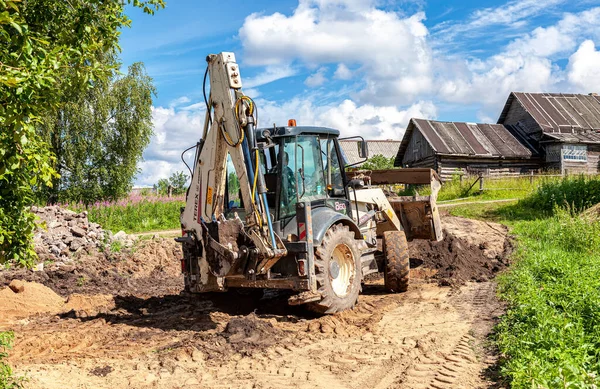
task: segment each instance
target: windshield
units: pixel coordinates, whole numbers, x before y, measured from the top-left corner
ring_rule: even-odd
[[[326,189],[319,138],[313,135],[301,135],[301,136],[286,138],[283,145],[283,155],[280,155],[282,170],[280,194],[280,218],[295,214],[295,206],[298,201],[310,201],[327,198]]]

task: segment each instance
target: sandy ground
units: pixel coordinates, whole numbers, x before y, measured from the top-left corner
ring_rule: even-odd
[[[438,285],[436,274],[445,274],[446,279],[462,272],[457,267],[466,266],[467,274],[479,277],[481,266],[490,276],[491,268],[478,257],[476,262],[464,264],[461,257],[439,255],[443,263],[429,263],[423,256],[430,250],[457,250],[469,245],[467,258],[475,257],[472,247],[477,247],[490,262],[499,261],[505,250],[506,230],[497,225],[483,226],[462,219],[446,222],[447,231],[457,228],[450,240],[438,246],[414,246],[413,283],[406,294],[384,294],[381,278],[368,281],[354,310],[330,316],[316,317],[300,307],[287,306],[285,293],[269,291],[258,301],[250,296],[242,298],[230,294],[187,296],[173,293],[180,281],[162,260],[147,269],[138,260],[134,266],[145,268],[138,279],[133,275],[120,284],[118,293],[103,289],[101,282],[90,282],[90,288],[70,284],[68,292],[58,281],[60,273],[25,284],[23,293],[14,293],[7,288],[0,292],[0,330],[14,330],[15,343],[9,359],[17,373],[28,377],[27,388],[339,388],[478,388],[499,387],[493,380],[496,358],[487,338],[502,308],[495,296],[494,281],[473,282],[468,280],[444,283],[452,287]],[[143,293],[145,285],[161,283],[161,275],[170,283],[163,293]],[[475,228],[480,239],[459,236],[465,228]],[[169,242],[167,250],[157,249],[156,244],[142,252],[172,252]],[[27,278],[17,272],[3,277],[5,285],[11,278]],[[120,261],[116,266],[125,274],[127,270]],[[131,293],[122,293],[131,284]],[[452,257],[458,262],[446,265]],[[148,292],[157,292],[155,285]],[[33,305],[23,301],[37,301]]]

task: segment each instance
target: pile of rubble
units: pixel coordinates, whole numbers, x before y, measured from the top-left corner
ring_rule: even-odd
[[[89,222],[86,211],[79,213],[56,206],[48,206],[46,207],[32,207],[32,212],[39,217],[37,229],[34,236],[35,249],[41,261],[54,261],[59,260],[68,261],[73,253],[84,251],[88,252],[98,249],[102,250],[108,248],[117,241],[121,246],[128,247],[133,244],[133,238],[121,231],[113,235],[111,231],[104,231],[99,224]]]

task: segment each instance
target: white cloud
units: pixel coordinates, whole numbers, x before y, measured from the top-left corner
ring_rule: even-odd
[[[504,50],[487,58],[462,61],[451,59],[439,60],[436,64],[440,74],[438,82],[440,97],[447,101],[466,103],[480,103],[484,106],[480,117],[496,116],[510,91],[545,92],[559,91],[585,93],[593,84],[594,74],[600,63],[595,55],[592,41],[582,44],[577,52],[571,56],[568,69],[561,68],[555,60],[567,58],[577,48],[577,44],[587,36],[595,36],[600,34],[600,8],[594,8],[575,14],[567,13],[554,25],[534,29],[531,33],[525,34],[509,43]]]
[[[183,96],[173,100],[169,103],[169,107],[175,107],[179,106],[183,104],[189,103],[191,101],[189,97],[185,96]]]
[[[600,40],[600,6],[577,13],[566,13],[554,24],[536,28],[521,34],[492,55],[473,58],[470,53],[458,53],[444,44],[445,39],[465,35],[472,37],[493,26],[522,28],[529,18],[539,15],[547,5],[555,5],[564,0],[536,1],[530,0],[510,1],[500,7],[484,9],[471,14],[464,23],[447,23],[436,27],[432,37],[424,24],[425,16],[422,12],[408,17],[395,12],[377,9],[378,0],[302,0],[290,16],[277,13],[269,15],[253,14],[247,17],[238,34],[244,48],[243,63],[260,66],[261,73],[251,78],[244,78],[245,92],[256,100],[260,111],[260,126],[282,125],[294,117],[299,125],[317,125],[338,128],[344,136],[359,134],[372,139],[400,139],[410,117],[437,118],[439,109],[444,109],[444,119],[453,120],[450,107],[472,104],[480,121],[494,121],[510,91],[544,92],[549,91],[585,93],[600,91],[600,52],[595,46]],[[184,96],[171,102],[168,107],[154,107],[155,136],[146,152],[139,184],[150,185],[176,171],[186,169],[179,159],[180,151],[200,137],[204,118],[204,102],[194,103]],[[335,69],[332,79],[349,81],[344,88],[317,88],[310,94],[273,102],[269,96],[261,96],[255,88],[308,70],[312,73],[304,82],[312,88],[325,83],[327,69]]]
[[[570,57],[568,67],[568,79],[581,93],[600,92],[600,51],[596,50],[594,42],[590,40],[587,40],[582,43],[577,51]]]
[[[284,65],[282,66],[267,66],[264,72],[254,77],[243,78],[243,84],[244,88],[254,88],[260,86],[285,78],[290,77],[296,74],[296,70],[295,70],[289,65]]]
[[[255,88],[244,88],[244,94],[252,98],[253,99],[255,99],[261,96],[261,94],[259,90]]]
[[[324,84],[326,80],[325,74],[327,70],[325,67],[321,67],[316,72],[312,74],[308,77],[307,78],[304,83],[308,86],[312,88],[320,86]]]
[[[335,79],[348,80],[352,78],[352,72],[347,66],[343,64],[339,64],[334,74]]]
[[[359,105],[348,99],[340,103],[325,105],[316,104],[314,96],[299,98],[294,98],[281,103],[264,100],[257,101],[263,118],[261,126],[274,124],[281,125],[286,124],[288,119],[296,119],[298,126],[310,125],[330,127],[340,130],[342,136],[348,136],[361,135],[367,139],[400,139],[411,117],[434,118],[438,115],[434,103],[426,101],[420,101],[404,109],[393,106],[376,106],[369,104]]]
[[[513,0],[496,7],[492,7],[480,9],[473,12],[466,20],[461,22],[447,21],[439,24],[433,28],[439,43],[453,41],[457,36],[470,32],[473,37],[473,31],[482,30],[492,31],[495,26],[505,26],[511,28],[521,28],[527,25],[528,21],[532,18],[544,12],[548,12],[550,8],[565,2],[567,0]]]
[[[204,120],[204,110],[177,110],[173,108],[152,107],[153,114],[154,134],[149,145],[143,153],[144,160],[140,165],[141,172],[136,179],[136,185],[150,186],[158,182],[162,178],[167,178],[176,171],[183,171],[189,175],[187,169],[180,158],[182,151],[191,146],[201,137]],[[193,151],[187,154],[189,164],[189,158],[193,158]],[[198,103],[199,107],[204,108],[204,103]]]
[[[253,14],[247,17],[239,32],[244,49],[245,61],[253,65],[290,64],[297,60],[307,65],[334,63],[353,64],[359,65],[366,87],[360,96],[361,102],[378,104],[389,103],[391,96],[399,103],[410,103],[419,94],[431,89],[431,52],[427,44],[427,28],[423,25],[424,13],[418,13],[406,18],[395,12],[388,12],[375,8],[373,1],[346,0],[329,1],[321,0],[301,0],[291,16],[276,13],[271,15]]]

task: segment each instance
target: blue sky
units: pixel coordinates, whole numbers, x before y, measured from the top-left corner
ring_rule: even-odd
[[[240,64],[245,93],[257,100],[262,125],[281,124],[294,117],[301,125],[324,125],[338,128],[345,135],[359,134],[374,139],[401,139],[406,125],[411,117],[477,122],[495,122],[510,91],[590,93],[600,89],[600,0],[567,1],[563,0],[463,1],[320,0],[230,1],[226,3],[182,0],[167,0],[167,7],[151,17],[129,8],[132,27],[123,31],[121,39],[122,59],[125,66],[137,61],[143,61],[158,90],[154,105],[155,136],[145,153],[136,185],[151,185],[175,171],[184,170],[178,154],[199,138],[203,120],[202,83],[206,54],[233,50]]]

